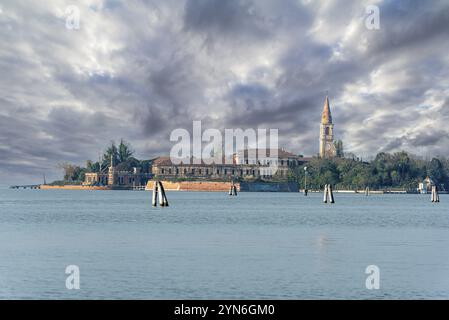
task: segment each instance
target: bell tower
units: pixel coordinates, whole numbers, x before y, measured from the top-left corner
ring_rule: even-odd
[[[336,156],[336,149],[334,145],[334,139],[332,118],[330,108],[328,96],[326,96],[322,114],[320,129],[320,148],[319,153],[321,158],[331,158]]]
[[[113,160],[113,156],[111,153],[111,160],[110,165],[108,171],[108,185],[111,186],[115,185],[116,181],[115,180],[115,169]]]

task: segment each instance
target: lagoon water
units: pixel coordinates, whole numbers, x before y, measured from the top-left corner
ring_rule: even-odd
[[[441,204],[431,204],[429,195],[374,195],[336,194],[336,205],[324,205],[320,194],[310,194],[307,198],[298,193],[241,193],[236,197],[230,197],[226,193],[168,192],[169,208],[151,208],[151,192],[123,191],[11,190],[4,188],[0,190],[0,299],[7,299],[255,299],[318,299],[341,298],[360,299],[449,298],[449,196],[441,194]],[[79,265],[81,290],[67,290],[65,268],[69,265]],[[367,265],[377,265],[380,270],[380,290],[368,290],[365,285]]]

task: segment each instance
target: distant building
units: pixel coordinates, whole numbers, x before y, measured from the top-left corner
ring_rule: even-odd
[[[83,185],[90,186],[104,186],[125,188],[140,187],[144,187],[147,183],[152,177],[152,173],[144,173],[140,172],[140,168],[134,167],[132,171],[118,171],[112,162],[109,167],[107,172],[91,173],[85,173],[85,180]]]
[[[117,171],[115,166],[111,163],[107,172],[95,173],[86,173],[84,185],[106,185],[112,187],[124,187],[143,186],[154,176],[163,179],[177,178],[181,179],[218,180],[243,179],[247,178],[251,179],[270,180],[287,180],[289,170],[302,165],[312,160],[312,158],[308,157],[299,156],[282,149],[261,150],[256,149],[241,150],[234,154],[229,164],[224,161],[220,164],[214,163],[210,164],[203,161],[198,164],[193,164],[193,160],[177,163],[173,163],[170,157],[160,157],[155,159],[152,164],[151,173],[140,173],[136,167],[133,172],[123,171]],[[329,101],[328,97],[326,96],[320,124],[320,150],[319,154],[321,158],[331,158],[337,156],[337,151],[334,143],[333,124]]]
[[[274,177],[281,179],[287,179],[288,175],[288,169],[296,167],[311,160],[311,158],[306,158],[297,156],[282,149],[277,149],[277,157],[275,150],[266,150],[266,155],[261,157],[257,157],[257,149],[248,149],[238,152],[233,156],[232,163],[228,164],[207,164],[203,162],[200,164],[185,163],[173,164],[169,157],[161,157],[154,160],[152,167],[152,174],[161,178],[182,178],[189,179],[220,180],[228,180],[234,178],[250,178],[266,180],[270,180]],[[274,173],[272,170],[273,166],[277,169]]]
[[[207,164],[203,162],[200,164],[191,164],[187,163],[173,164],[169,157],[160,157],[153,162],[152,173],[158,177],[167,178],[221,179],[240,178],[251,178],[267,180],[274,178],[287,179],[289,169],[299,166],[311,160],[311,158],[306,158],[295,155],[282,149],[277,149],[277,156],[275,150],[266,150],[267,154],[261,156],[257,154],[258,150],[254,149],[246,149],[237,152],[233,157],[231,164]],[[332,158],[337,156],[337,149],[334,142],[334,129],[328,96],[326,96],[321,119],[320,130],[319,156],[322,158]],[[274,175],[268,171],[272,164],[278,167]],[[339,143],[341,156],[343,152],[343,146],[341,140]]]
[[[423,181],[419,183],[418,188],[418,192],[424,194],[428,193],[428,191],[430,191],[435,184],[431,178],[427,176]]]
[[[332,117],[330,107],[328,96],[326,97],[322,114],[320,129],[320,137],[319,154],[321,158],[332,158],[336,156],[337,152],[336,148],[334,144],[334,137],[333,130],[334,126],[332,121]]]

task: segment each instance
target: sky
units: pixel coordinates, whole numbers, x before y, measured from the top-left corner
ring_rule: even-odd
[[[120,1],[116,0],[48,1],[2,0],[0,8],[0,184],[41,183],[44,172],[48,180],[61,178],[60,162],[68,162],[83,165],[87,159],[97,160],[100,153],[110,141],[124,139],[132,143],[137,158],[148,159],[168,154],[174,143],[168,139],[175,128],[192,129],[192,121],[201,119],[203,128],[279,129],[279,145],[295,154],[314,155],[318,153],[319,124],[326,93],[329,95],[336,138],[343,140],[345,150],[367,159],[379,152],[407,151],[422,157],[449,156],[449,1],[428,1],[254,0]],[[370,4],[379,7],[379,29],[367,28],[366,23],[370,13],[365,10]],[[73,5],[79,10],[79,29],[73,27]]]

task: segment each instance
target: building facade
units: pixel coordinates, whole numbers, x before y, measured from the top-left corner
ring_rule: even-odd
[[[88,186],[104,186],[125,188],[144,187],[147,183],[152,177],[152,174],[148,173],[144,173],[140,172],[140,168],[135,168],[131,171],[119,171],[113,166],[109,166],[108,170],[107,172],[93,173],[85,173],[85,180],[83,185]]]
[[[207,164],[203,162],[199,164],[186,163],[174,164],[169,157],[161,157],[154,160],[152,167],[152,174],[162,179],[178,178],[183,179],[223,180],[240,179],[248,178],[253,179],[271,180],[275,178],[286,181],[289,169],[294,168],[311,160],[311,159],[298,156],[281,149],[276,150],[267,150],[267,156],[257,157],[251,155],[257,154],[257,150],[247,150],[238,152],[233,156],[232,163],[226,164]]]
[[[320,158],[330,158],[335,157],[337,153],[336,148],[334,144],[334,132],[333,134],[334,129],[328,96],[326,96],[321,119],[320,130],[319,152]]]

